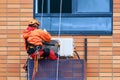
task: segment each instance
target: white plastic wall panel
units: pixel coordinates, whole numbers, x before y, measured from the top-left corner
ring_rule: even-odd
[[[60,43],[60,48],[59,55],[62,56],[73,56],[74,48],[73,42],[73,38],[53,38],[53,40],[58,40]]]

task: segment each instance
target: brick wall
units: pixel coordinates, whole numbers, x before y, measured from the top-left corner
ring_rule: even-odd
[[[27,21],[31,18],[33,17],[33,0],[0,0],[0,80],[26,80],[25,75],[25,73],[22,68],[23,64],[24,63],[27,56],[24,48],[23,40],[21,35],[23,30],[26,28]],[[87,38],[88,40],[88,53],[87,72],[87,80],[120,80],[120,0],[114,0],[114,12],[113,17],[114,15],[113,22],[113,35],[111,36],[61,36],[64,37],[70,37],[74,38],[75,45],[81,58],[83,59],[84,51],[84,47],[83,49],[84,43],[83,44],[84,38]]]

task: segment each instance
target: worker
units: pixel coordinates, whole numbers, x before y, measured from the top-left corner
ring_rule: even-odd
[[[34,59],[35,55],[40,55],[40,58],[45,59],[57,60],[58,55],[54,51],[49,49],[50,48],[43,48],[44,43],[49,43],[51,41],[51,37],[50,33],[45,30],[39,29],[37,28],[40,26],[40,22],[39,24],[38,20],[34,19],[31,19],[28,23],[28,25],[27,29],[23,31],[23,36],[25,43],[25,47],[27,52],[30,57],[30,58]],[[37,50],[39,53],[36,53]]]

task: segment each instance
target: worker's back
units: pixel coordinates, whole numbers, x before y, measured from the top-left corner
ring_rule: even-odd
[[[42,46],[43,45],[42,42],[50,42],[51,38],[51,35],[47,32],[40,29],[35,29],[30,31],[29,29],[28,31],[29,28],[23,32],[23,38],[28,40],[27,41],[27,42],[34,45],[41,45]]]

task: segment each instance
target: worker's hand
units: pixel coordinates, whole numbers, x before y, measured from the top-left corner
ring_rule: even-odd
[[[44,27],[43,31],[47,32],[47,31]]]

